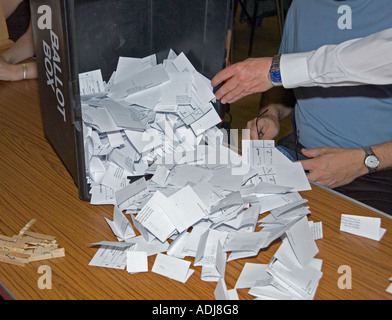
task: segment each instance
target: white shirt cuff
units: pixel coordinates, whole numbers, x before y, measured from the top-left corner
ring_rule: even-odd
[[[313,52],[308,52],[306,53],[301,53],[285,54],[281,55],[280,64],[280,68],[283,86],[285,88],[294,88],[308,84],[311,82],[308,71],[308,57],[312,55]]]

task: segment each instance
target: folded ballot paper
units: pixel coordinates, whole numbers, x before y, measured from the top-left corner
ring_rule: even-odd
[[[114,205],[113,220],[105,219],[119,242],[103,241],[93,244],[99,248],[89,265],[126,270],[131,274],[148,271],[146,257],[155,256],[155,263],[150,271],[184,283],[193,274],[188,257],[193,257],[193,267],[201,267],[201,280],[217,282],[216,299],[238,299],[234,288],[228,289],[224,281],[226,264],[233,260],[255,256],[277,239],[283,238],[282,248],[262,273],[251,272],[241,276],[257,298],[283,298],[308,299],[313,297],[321,274],[321,262],[314,258],[318,251],[311,229],[319,225],[306,220],[310,211],[306,200],[297,192],[311,189],[301,164],[291,162],[276,149],[273,141],[243,141],[242,156],[235,152],[226,144],[225,133],[216,127],[222,121],[213,104],[215,99],[210,81],[197,71],[182,52],[178,55],[171,50],[166,60],[158,64],[155,55],[139,58],[120,57],[117,67],[108,83],[103,83],[99,70],[80,75],[80,84],[90,86],[81,89],[83,125],[87,173],[92,205]]]

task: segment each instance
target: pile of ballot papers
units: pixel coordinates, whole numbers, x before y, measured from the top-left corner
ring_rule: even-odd
[[[291,162],[276,149],[273,140],[243,140],[241,156],[226,144],[225,132],[216,127],[222,121],[214,106],[215,99],[210,81],[197,71],[183,53],[177,55],[172,50],[162,64],[157,64],[155,55],[140,59],[120,57],[117,68],[108,83],[103,83],[100,69],[80,75],[86,163],[92,205],[109,204],[114,206],[113,220],[106,219],[118,241],[103,241],[93,244],[100,247],[89,265],[126,270],[130,273],[148,272],[147,256],[157,255],[151,271],[184,283],[194,272],[189,261],[184,257],[194,257],[193,267],[201,267],[201,280],[217,282],[215,297],[219,299],[235,299],[235,288],[251,288],[249,293],[259,299],[310,299],[314,297],[321,275],[321,260],[314,258],[318,251],[313,230],[320,230],[320,225],[306,219],[310,212],[306,201],[298,192],[311,189],[301,164]],[[267,247],[277,239],[282,239],[282,244],[268,265],[246,264],[234,290],[227,290],[224,280],[226,262],[242,258],[257,256],[260,250]],[[268,213],[260,220],[259,216]]]

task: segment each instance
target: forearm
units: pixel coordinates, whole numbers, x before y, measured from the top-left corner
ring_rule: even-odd
[[[24,64],[19,64],[13,65],[14,64],[1,63],[0,61],[0,81],[17,81],[25,79],[32,79],[37,78],[38,74],[37,68],[37,64],[34,60],[33,62],[28,62]],[[25,67],[27,68],[23,68],[23,65],[27,66]]]
[[[6,62],[10,64],[16,64],[34,56],[34,43],[31,22],[29,27],[25,34],[20,37],[11,48],[10,48],[1,55],[1,58]]]
[[[381,170],[388,169],[392,168],[392,141],[372,146],[372,148],[374,152],[378,158],[380,162],[377,170]]]
[[[8,18],[16,9],[23,1],[24,0],[1,0],[0,3],[3,7],[5,18],[8,19]]]
[[[293,88],[303,86],[323,86],[321,87],[373,84],[380,85],[392,83],[392,60],[390,55],[392,48],[392,29],[388,29],[363,38],[355,39],[344,42],[338,45],[329,45],[323,46],[316,50],[310,52],[289,54],[282,55],[281,60],[281,69],[283,85],[286,88]]]
[[[307,176],[309,180],[314,181],[322,185],[332,188],[336,188],[350,183],[355,179],[361,176],[368,174],[369,170],[365,163],[366,153],[362,148],[350,149],[327,147],[312,149],[302,149],[302,153],[310,159],[301,161],[304,170],[309,172]],[[392,141],[371,146],[374,153],[380,162],[376,171],[380,171],[392,168]]]

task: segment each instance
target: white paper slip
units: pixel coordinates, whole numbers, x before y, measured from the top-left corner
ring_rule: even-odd
[[[302,267],[305,267],[313,258],[319,251],[317,246],[313,238],[312,233],[310,229],[307,217],[306,216],[302,218],[292,226],[286,232],[290,244],[298,260]]]
[[[310,263],[304,268],[296,268],[290,269],[285,266],[278,260],[272,260],[268,268],[268,272],[275,278],[280,280],[290,287],[303,297],[306,298],[311,298],[314,294],[317,288],[319,281],[323,274],[318,268],[320,266],[316,258],[314,262]]]
[[[151,67],[157,65],[156,56],[155,54],[142,58],[124,57],[119,57],[115,77],[114,84],[124,81],[130,78],[135,74]]]
[[[140,119],[137,112],[131,108],[126,106],[126,105],[109,99],[101,100],[101,101],[113,119],[117,126],[135,130],[143,131],[146,127],[146,123]]]
[[[195,135],[198,136],[203,133],[207,130],[221,122],[221,119],[216,111],[212,106],[211,103],[210,105],[204,108],[203,109],[204,115],[190,125],[191,128]]]
[[[161,87],[161,99],[159,103],[161,105],[190,105],[192,100],[192,84],[193,80],[192,73],[188,72],[181,73],[177,72],[178,73],[169,73],[170,81],[165,83]]]
[[[109,220],[110,219],[105,218],[106,220],[113,232],[120,241],[123,240],[137,236],[136,235],[130,222],[120,210],[117,206],[114,206],[113,213],[113,221]]]
[[[392,282],[387,288],[386,290],[387,292],[392,294]],[[392,281],[392,278],[390,278],[389,281]]]
[[[154,264],[151,271],[158,274],[165,276],[169,278],[180,282],[185,283],[195,270],[189,269],[191,262],[160,253],[156,257]]]
[[[127,248],[135,245],[134,244],[134,243],[119,242],[111,241],[101,241],[99,242],[91,244],[94,246],[103,246],[110,247],[123,248]]]
[[[100,69],[96,70],[95,70],[79,74],[79,78],[80,94],[81,95],[83,99],[99,96],[105,93],[105,86],[103,81],[102,74]]]
[[[268,183],[262,181],[257,185],[255,187],[255,193],[262,194],[277,194],[286,193],[292,190],[294,188],[290,187],[282,186],[274,184]]]
[[[272,150],[275,146],[274,140],[242,140],[243,149],[242,147],[243,154],[243,158],[246,164],[252,166],[266,165],[266,164],[270,165],[274,164]]]
[[[215,262],[211,261],[209,261],[213,263],[212,264],[208,263],[203,265],[202,267],[201,280],[206,281],[218,281],[223,278],[224,278],[226,267],[226,263],[227,257],[226,253],[222,251],[222,246],[218,240],[216,251],[215,249],[215,253],[216,255],[215,258]]]
[[[143,251],[127,251],[127,272],[131,273],[148,272],[148,267],[147,252]]]
[[[268,264],[245,263],[240,275],[234,287],[238,289],[243,288],[248,288],[265,286],[272,283],[273,277],[267,272]]]
[[[315,240],[322,239],[323,237],[322,221],[318,222],[309,221],[309,225],[313,235],[313,239]]]
[[[185,188],[181,189],[168,198],[162,200],[159,205],[169,218],[179,232],[182,232],[200,220],[204,218],[208,215],[209,211],[204,204],[190,186],[186,186]]]
[[[148,241],[147,241],[142,235],[128,240],[127,241],[126,243],[131,244],[136,246],[132,249],[135,251],[143,251],[147,253],[147,256],[150,256],[155,255],[162,252],[166,252],[167,251],[169,247],[169,243],[167,241],[163,243],[161,242],[156,238],[154,238]]]
[[[236,290],[237,289],[234,289],[228,290],[225,282],[223,278],[221,278],[218,282],[214,292],[215,299],[218,300],[239,300],[238,294]]]
[[[109,132],[119,130],[117,125],[108,111],[104,108],[91,107],[83,103],[82,108],[82,117],[84,122],[96,128],[101,132]]]
[[[311,186],[303,168],[302,164],[299,162],[294,162],[289,165],[274,165],[276,172],[276,184],[293,188],[293,191],[302,191],[311,190]]]
[[[138,194],[147,189],[147,185],[144,177],[132,183],[117,191],[116,190],[115,197],[118,205],[120,205],[130,198],[134,197]]]
[[[126,265],[127,261],[127,256],[126,254],[129,249],[127,248],[123,248],[107,246],[103,246],[98,250],[89,264],[91,266],[103,267],[107,268],[120,269],[124,269]]]
[[[175,227],[172,223],[168,217],[161,208],[159,204],[167,198],[160,192],[156,191],[154,194],[144,206],[141,210],[136,217],[136,221],[140,223],[150,232],[162,242],[165,242],[175,230]]]
[[[166,82],[170,80],[169,76],[165,70],[162,65],[158,65],[145,69],[141,71],[129,78],[117,83],[110,88],[109,97],[115,100],[120,99],[126,96],[139,92]]]
[[[380,241],[386,231],[386,229],[381,228],[381,218],[377,218],[360,216],[343,214],[342,213],[341,218],[340,230],[346,232],[368,238],[375,240]]]

